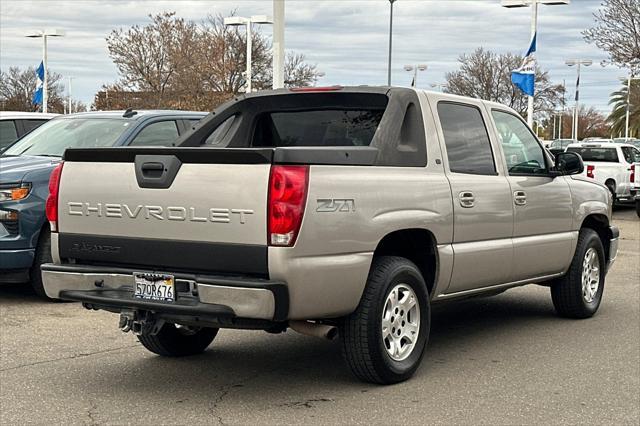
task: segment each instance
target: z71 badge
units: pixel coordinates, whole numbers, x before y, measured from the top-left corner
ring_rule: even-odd
[[[317,199],[317,207],[316,212],[355,212],[355,203],[354,199]]]

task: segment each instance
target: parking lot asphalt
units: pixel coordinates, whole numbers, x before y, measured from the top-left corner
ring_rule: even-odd
[[[527,285],[496,296],[434,305],[431,337],[423,364],[412,380],[388,387],[363,384],[354,379],[341,359],[339,344],[292,333],[271,335],[264,332],[222,330],[212,345],[203,355],[179,359],[160,358],[146,351],[133,335],[118,331],[116,314],[86,311],[76,303],[49,303],[41,301],[22,285],[0,286],[0,425],[36,423],[59,424],[384,424],[530,424],[535,423],[640,424],[640,222],[633,209],[621,208],[614,213],[614,220],[621,230],[619,258],[606,280],[604,300],[596,317],[586,320],[568,320],[555,317],[548,288]]]

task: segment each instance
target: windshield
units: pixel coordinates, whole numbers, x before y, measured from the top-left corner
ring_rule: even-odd
[[[67,148],[88,148],[113,146],[118,139],[129,126],[130,121],[123,119],[73,118],[52,120],[39,127],[11,146],[4,152],[2,156],[18,156],[22,155],[41,156],[54,156],[61,157]]]

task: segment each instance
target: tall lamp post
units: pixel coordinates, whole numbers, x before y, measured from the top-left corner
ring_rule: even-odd
[[[423,71],[427,70],[427,65],[425,64],[420,64],[418,65],[405,65],[404,68],[405,71],[409,72],[413,71],[413,78],[412,82],[411,87],[416,87],[417,85],[417,72],[419,71]]]
[[[387,85],[391,87],[391,80],[392,46],[392,38],[393,16],[393,5],[396,0],[389,0],[390,6],[390,17],[389,30],[388,63],[388,76]]]
[[[43,38],[43,60],[44,76],[43,85],[42,112],[47,114],[48,110],[48,75],[47,52],[47,37],[61,37],[65,35],[65,31],[58,29],[47,29],[45,30],[39,30],[29,34],[25,37],[34,38]]]
[[[246,39],[247,37],[246,46],[246,93],[252,93],[252,33],[252,24],[272,24],[273,20],[269,17],[265,15],[256,15],[249,18],[235,16],[224,18],[224,24],[227,26],[246,26]]]
[[[578,140],[578,135],[579,125],[578,121],[579,115],[579,90],[581,67],[582,65],[586,66],[590,66],[593,62],[592,60],[576,59],[565,60],[565,64],[569,66],[577,66],[577,78],[576,82],[575,103],[573,118],[572,139],[576,141]]]
[[[566,5],[570,4],[570,0],[502,0],[501,5],[506,8],[512,8],[527,7],[531,6],[531,41],[536,34],[537,30],[538,4],[551,5]],[[529,95],[528,100],[527,120],[529,127],[533,127],[534,101],[534,97]]]
[[[279,89],[284,87],[284,65],[285,49],[284,44],[285,16],[285,0],[273,0],[273,80],[272,89]]]

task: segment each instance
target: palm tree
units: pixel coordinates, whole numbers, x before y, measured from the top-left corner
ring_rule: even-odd
[[[640,134],[640,81],[637,79],[631,79],[631,96],[628,97],[628,83],[626,79],[623,79],[623,85],[621,89],[611,94],[609,104],[613,105],[613,109],[608,118],[614,135],[624,135],[625,133],[627,106],[628,99],[629,99],[629,110],[630,114],[629,121],[629,126],[630,136],[634,134]]]

